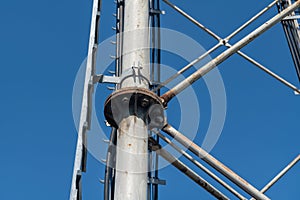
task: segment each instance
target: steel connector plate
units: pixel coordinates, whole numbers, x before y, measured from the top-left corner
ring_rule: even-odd
[[[107,99],[104,106],[104,114],[107,121],[112,127],[118,128],[120,122],[124,119],[130,116],[136,116],[144,121],[148,126],[149,130],[156,128],[160,129],[164,126],[166,122],[164,114],[164,109],[162,101],[159,96],[152,92],[146,89],[133,87],[135,88],[124,88],[117,91],[111,94]]]

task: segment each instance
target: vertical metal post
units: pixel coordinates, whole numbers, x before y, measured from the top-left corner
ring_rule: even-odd
[[[130,200],[134,199],[145,200],[147,199],[147,186],[148,178],[147,174],[148,168],[148,128],[144,121],[136,116],[132,115],[120,121],[117,136],[116,169],[115,190],[115,200]],[[124,0],[124,21],[122,69],[121,74],[129,74],[143,75],[143,78],[137,76],[128,77],[122,81],[121,88],[135,87],[140,88],[145,88],[149,89],[150,70],[149,67],[150,58],[149,45],[149,0]]]
[[[84,83],[83,93],[80,114],[80,120],[78,130],[78,135],[76,149],[73,171],[71,190],[69,200],[82,200],[81,187],[81,180],[82,172],[86,171],[87,148],[85,147],[87,138],[86,137],[86,132],[90,129],[91,123],[92,101],[92,97],[94,86],[92,80],[95,72],[97,48],[98,42],[99,32],[101,8],[102,0],[93,0],[93,4],[91,21],[89,42],[87,62],[86,65]]]

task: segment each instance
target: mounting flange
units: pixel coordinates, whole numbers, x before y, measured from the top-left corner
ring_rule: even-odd
[[[154,128],[162,128],[165,124],[164,109],[163,104],[160,98],[154,93],[146,89],[142,88],[133,87],[129,87],[118,90],[110,95],[107,99],[104,106],[104,114],[108,123],[113,127],[118,128],[119,123],[124,119],[132,115],[136,116],[143,120],[148,126],[150,130]]]

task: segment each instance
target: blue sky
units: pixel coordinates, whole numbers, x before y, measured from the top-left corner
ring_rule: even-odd
[[[76,140],[76,131],[72,114],[72,91],[76,74],[87,53],[91,7],[92,1],[73,1],[63,0],[55,2],[46,0],[16,1],[0,2],[0,17],[1,71],[0,75],[1,101],[1,111],[0,120],[1,126],[0,155],[0,187],[1,199],[15,200],[20,199],[68,199],[72,172]],[[225,85],[227,100],[227,114],[224,128],[221,136],[211,153],[213,155],[255,186],[261,188],[299,153],[299,116],[300,112],[299,97],[294,95],[292,91],[279,83],[236,54],[222,64],[219,69]],[[184,2],[173,0],[198,20],[223,37],[227,35],[269,3],[269,1],[195,1]],[[243,50],[268,67],[300,87],[296,75],[281,25],[277,25],[246,47]],[[161,170],[160,177],[167,180],[167,186],[160,186],[160,199],[213,199],[211,196],[171,166]],[[163,4],[162,9],[166,10],[166,15],[162,16],[162,26],[185,33],[207,49],[216,44],[215,40]],[[273,199],[298,199],[300,195],[298,187],[300,182],[300,168],[299,163],[266,194]],[[104,175],[103,165],[89,154],[88,161],[88,172],[84,178],[84,195],[87,200],[101,199],[103,188],[99,181]],[[210,119],[210,105],[208,93],[203,82],[199,81],[193,89],[199,93],[201,111],[200,130],[194,142],[201,143]],[[103,1],[103,17],[101,21],[101,41],[113,35],[114,19],[112,15],[114,8],[113,1]],[[166,54],[162,62],[177,69],[183,66],[184,61]],[[276,13],[275,7],[253,26],[233,39],[233,43],[268,18]],[[176,99],[167,110],[171,123],[176,125],[178,118],[175,117]],[[102,94],[101,86],[97,91],[97,99],[104,101],[107,91]],[[95,106],[100,111],[103,104],[99,103]],[[202,177],[208,177],[201,172]]]

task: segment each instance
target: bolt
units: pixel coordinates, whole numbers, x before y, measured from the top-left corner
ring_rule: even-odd
[[[128,103],[129,101],[128,97],[125,97],[122,99],[123,103]]]
[[[144,98],[141,103],[142,108],[143,107],[147,107],[149,104],[149,100],[146,98]]]

